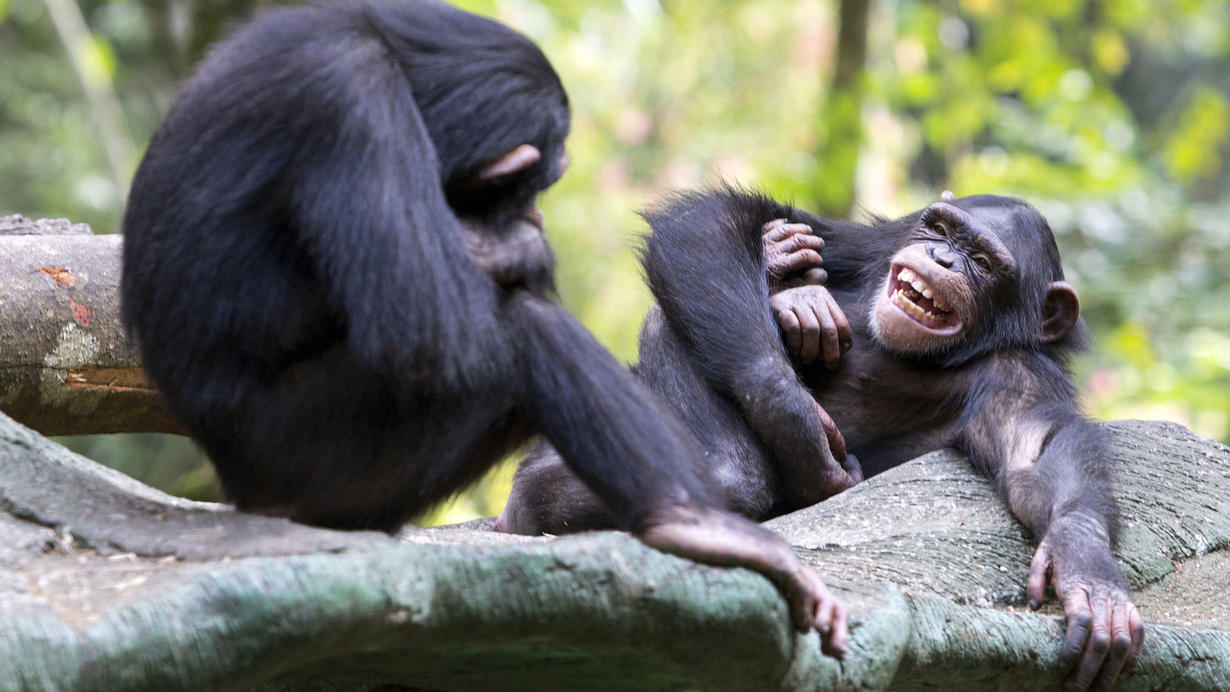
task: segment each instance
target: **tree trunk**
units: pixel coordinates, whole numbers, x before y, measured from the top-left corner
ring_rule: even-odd
[[[820,130],[824,135],[821,139],[822,143],[820,179],[816,187],[816,205],[821,214],[843,217],[850,215],[855,199],[855,187],[862,137],[862,85],[867,47],[869,0],[841,0],[839,14],[839,32],[835,52],[835,68],[826,104],[821,110]]]

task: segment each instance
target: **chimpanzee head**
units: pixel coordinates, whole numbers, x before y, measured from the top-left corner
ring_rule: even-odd
[[[1039,348],[1057,355],[1079,343],[1079,303],[1075,290],[1064,280],[1055,239],[1046,221],[1033,207],[1021,200],[990,195],[979,195],[956,199],[947,191],[940,201],[904,221],[911,225],[904,244],[892,257],[889,271],[871,307],[870,321],[876,340],[890,351],[951,366],[994,351],[1010,348]]]
[[[372,3],[367,11],[381,14],[374,26],[391,28],[382,36],[410,82],[412,94],[435,149],[441,181],[450,206],[458,214],[499,229],[521,216],[541,227],[541,219],[533,206],[537,194],[558,180],[567,164],[563,145],[569,129],[569,103],[561,81],[543,53],[531,40],[498,22],[462,11],[443,2],[422,2],[414,12],[402,12],[397,4]]]

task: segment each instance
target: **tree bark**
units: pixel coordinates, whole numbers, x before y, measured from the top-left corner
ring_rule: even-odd
[[[84,459],[0,416],[0,679],[15,689],[186,690],[240,689],[285,690],[467,689],[606,690],[1055,690],[1064,676],[1056,663],[1065,628],[1061,609],[1053,601],[1040,613],[1023,607],[1032,543],[965,458],[941,451],[900,466],[815,506],[770,522],[853,610],[850,653],[842,662],[821,655],[816,635],[794,632],[784,602],[768,581],[749,570],[710,567],[653,551],[626,535],[607,531],[556,539],[493,534],[489,519],[452,527],[405,531],[398,536],[327,531],[172,498]],[[1125,522],[1118,555],[1148,629],[1139,666],[1116,684],[1116,690],[1230,690],[1230,606],[1224,595],[1230,572],[1230,449],[1171,424],[1136,422],[1108,423]]]
[[[142,369],[137,348],[125,337],[119,317],[120,235],[93,236],[82,232],[80,227],[8,217],[0,220],[0,410],[42,433],[51,435],[126,432],[176,432],[156,390],[149,384]],[[66,230],[71,235],[47,235]]]

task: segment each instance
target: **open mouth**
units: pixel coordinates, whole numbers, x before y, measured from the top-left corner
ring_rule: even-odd
[[[891,303],[916,322],[929,329],[950,332],[954,332],[962,326],[961,318],[944,299],[921,277],[909,267],[894,264],[888,288]]]

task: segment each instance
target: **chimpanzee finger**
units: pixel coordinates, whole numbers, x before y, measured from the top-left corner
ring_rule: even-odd
[[[831,623],[826,637],[822,629],[822,652],[828,655],[840,659],[844,657],[848,650],[849,626],[849,615],[848,610],[844,604],[832,597],[828,618]]]
[[[1096,594],[1091,600],[1092,623],[1089,636],[1077,667],[1067,682],[1069,689],[1084,690],[1089,689],[1106,663],[1111,646],[1111,624],[1112,608],[1108,600]]]
[[[766,235],[778,228],[787,223],[787,218],[777,218],[779,219],[774,219],[766,223],[762,226],[762,235]]]
[[[789,309],[782,309],[777,312],[778,323],[784,335],[784,341],[789,353],[797,357],[801,349],[801,344],[802,334],[799,321],[797,317],[793,311]]]
[[[1133,641],[1130,631],[1129,620],[1130,620],[1129,609],[1133,606],[1125,601],[1120,603],[1111,605],[1110,646],[1107,656],[1093,684],[1094,690],[1105,690],[1110,688],[1125,666]]]
[[[804,272],[797,285],[823,285],[827,282],[828,276],[827,271],[819,267],[814,267]]]
[[[790,240],[794,236],[810,232],[810,229],[805,227],[801,232],[797,227],[792,227],[788,224],[783,224],[774,226],[764,231],[763,236],[763,241],[769,245],[780,245]]]
[[[829,313],[833,320],[840,349],[839,356],[849,350],[852,346],[852,330],[848,320],[844,314],[836,300],[830,294],[827,300],[829,308]]]
[[[793,234],[784,241],[790,250],[795,251],[805,249],[815,250],[818,254],[824,249],[825,245],[824,239],[818,236],[810,234],[810,227],[800,225],[795,227],[789,226],[783,227],[783,230],[788,229],[794,230]]]
[[[856,484],[863,482],[864,476],[861,468],[861,464],[854,455],[847,452],[845,458],[838,460],[840,464],[854,482]]]
[[[1032,559],[1027,584],[1027,595],[1030,609],[1038,610],[1045,601],[1045,590],[1052,564],[1050,554],[1045,542],[1038,546]]]
[[[791,610],[791,619],[797,631],[805,633],[811,630],[815,625],[816,615],[822,606],[822,599],[816,594],[825,592],[820,592],[817,587],[824,590],[824,585],[812,579],[805,579],[805,583],[799,588],[799,592],[794,598],[788,598],[788,604]]]
[[[1086,648],[1094,620],[1088,594],[1084,588],[1076,587],[1061,595],[1067,620],[1066,635],[1058,656],[1058,668],[1064,672],[1073,670]]]
[[[1122,672],[1125,673],[1129,672],[1134,668],[1142,650],[1145,631],[1142,618],[1134,604],[1129,603],[1129,629],[1132,639],[1132,645],[1124,665]]]
[[[795,307],[794,312],[799,321],[801,334],[801,343],[799,358],[803,363],[813,363],[820,354],[821,326],[814,312],[807,305]]]
[[[819,416],[829,445],[830,451],[834,458],[840,461],[848,458],[847,448],[843,436],[837,427],[834,421],[824,408],[817,402],[816,407]]]
[[[772,273],[779,276],[784,276],[816,266],[823,262],[822,258],[817,251],[809,249],[802,249],[785,255],[773,261],[770,268]]]
[[[832,622],[832,604],[834,600],[826,585],[818,584],[818,595],[815,602],[815,609],[812,615],[811,626],[820,633],[822,640],[826,639],[831,634]]]
[[[821,352],[826,367],[835,368],[839,363],[842,352],[839,340],[837,328],[829,308],[825,305],[822,305],[812,311],[819,325],[820,331],[819,337]]]
[[[818,247],[809,242],[809,246],[814,246],[818,250],[823,249],[824,243],[823,239],[813,235],[811,227],[805,224],[789,223],[781,219],[782,223],[771,222],[762,227],[762,232],[765,240],[771,243],[779,243],[796,236],[818,240]]]

